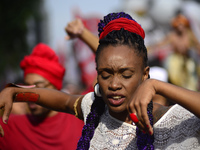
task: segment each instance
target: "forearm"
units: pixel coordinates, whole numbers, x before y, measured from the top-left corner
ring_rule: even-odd
[[[193,91],[183,88],[176,86],[172,84],[171,84],[156,80],[152,81],[154,82],[153,84],[156,91],[156,93],[168,98],[178,104],[184,107],[193,113],[200,118],[200,108],[199,110],[200,104],[200,93],[195,91]]]
[[[97,36],[96,36],[91,32],[87,29],[85,27],[84,29],[81,35],[80,34],[80,39],[84,42],[91,48],[94,53],[96,53],[97,48],[99,44],[99,40]]]
[[[80,95],[70,95],[68,94],[57,90],[44,88],[28,88],[10,87],[6,87],[8,88],[4,88],[0,93],[0,109],[3,109],[3,116],[2,114],[3,122],[6,123],[7,123],[8,119],[12,109],[12,106],[13,102],[33,102],[40,105],[50,109],[64,112],[68,113],[75,114],[74,104],[75,104],[76,99],[80,97]],[[81,100],[80,100],[77,107],[76,106],[77,111],[81,114],[80,117],[81,117],[82,113],[80,105],[81,104]],[[19,93],[22,96],[18,97]],[[34,95],[34,98],[31,98],[32,95]],[[1,133],[1,129],[0,131]]]
[[[73,103],[72,103],[76,96],[72,96],[60,91],[52,89],[40,88],[33,88],[29,89],[23,88],[13,88],[13,100],[16,101],[21,102],[19,101],[26,102],[35,102],[35,103],[53,110],[61,111],[66,112],[71,112],[73,107],[72,108]],[[23,99],[16,97],[20,94],[25,96]],[[36,97],[33,97],[31,100],[31,96],[34,96],[35,93]],[[38,94],[38,99],[36,99],[37,97]],[[30,98],[29,96],[30,94]],[[34,94],[31,94],[32,93]],[[19,99],[16,99],[17,98]]]

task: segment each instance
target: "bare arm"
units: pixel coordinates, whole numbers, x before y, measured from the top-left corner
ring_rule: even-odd
[[[200,92],[193,91],[183,88],[176,86],[172,84],[167,83],[159,81],[155,80],[157,81],[152,81],[154,82],[153,84],[155,88],[156,92],[157,93],[166,97],[182,106],[193,113],[198,117],[200,118],[200,108],[199,110],[200,102]]]
[[[198,117],[200,118],[200,108],[199,110],[200,102],[200,92],[193,91],[183,88],[164,82],[153,79],[148,79],[145,81],[139,86],[134,94],[133,99],[130,103],[129,106],[129,110],[131,110],[131,112],[136,113],[140,121],[138,125],[142,130],[146,130],[152,132],[150,133],[154,133],[152,127],[150,127],[150,124],[147,113],[147,106],[148,104],[152,99],[155,94],[159,94],[163,96],[168,98],[174,102],[182,106],[193,113]],[[148,126],[151,128],[146,128]]]
[[[32,89],[23,88],[10,87],[3,89],[0,94],[0,108],[2,108],[4,109],[3,116],[3,122],[6,124],[12,108],[13,100],[14,100],[17,93],[25,93],[29,92],[34,93],[39,95],[39,97],[35,103],[53,110],[60,111],[68,113],[75,114],[74,109],[74,104],[77,98],[81,96],[79,95],[70,95],[68,94],[57,90],[44,88],[30,88]],[[80,103],[78,103],[77,109],[78,107],[78,112],[82,112],[81,111]],[[28,102],[29,100],[30,99],[26,98],[25,97],[24,102]]]
[[[95,53],[99,44],[99,40],[97,36],[96,36],[91,32],[87,29],[85,28],[81,20],[79,19],[77,19],[69,23],[68,24],[65,28],[66,33],[67,31],[68,36],[66,36],[66,38],[67,40],[72,39],[77,37],[81,39],[84,42],[91,48],[94,53]]]

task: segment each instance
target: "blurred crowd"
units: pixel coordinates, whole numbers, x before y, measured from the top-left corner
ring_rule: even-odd
[[[190,0],[135,0],[126,0],[120,8],[116,8],[116,11],[124,11],[129,13],[135,20],[139,22],[144,29],[146,34],[145,43],[148,49],[150,72],[150,78],[154,78],[180,86],[191,90],[198,91],[200,90],[200,17],[198,16],[200,13],[200,1]],[[72,40],[65,40],[65,44],[54,50],[58,54],[59,63],[65,67],[66,71],[65,75],[62,76],[62,87],[56,89],[58,89],[71,94],[82,94],[89,91],[92,91],[96,80],[96,75],[95,54],[87,44],[80,38],[75,38]],[[78,18],[82,20],[83,25],[93,34],[97,36],[98,23],[101,18],[98,16],[87,16],[74,13],[74,19]],[[31,114],[33,110],[32,108],[38,106],[16,104],[13,108],[12,114]],[[79,127],[73,127],[78,129],[82,128],[83,122],[80,122],[73,117],[74,121],[79,123]],[[22,76],[19,81],[15,82],[19,84],[24,83]],[[50,81],[47,76],[44,80]],[[32,80],[29,84],[35,83]],[[24,75],[24,80],[26,79],[26,75]],[[47,66],[48,69],[51,68]]]
[[[200,84],[199,80],[200,76],[200,63],[199,59],[200,53],[200,18],[197,16],[200,12],[200,2],[193,0],[188,1],[186,0],[171,0],[167,1],[161,0],[143,0],[139,1],[133,0],[126,0],[120,8],[116,8],[116,12],[122,10],[129,13],[139,22],[144,29],[146,33],[145,43],[148,49],[149,61],[149,65],[154,68],[152,71],[156,70],[156,75],[150,75],[153,77],[166,81],[195,91],[199,90]],[[93,86],[93,82],[96,76],[96,73],[94,59],[94,54],[88,46],[80,39],[73,40],[67,55],[66,62],[65,62],[67,70],[70,70],[70,74],[66,74],[64,88],[71,91],[77,89],[84,89]],[[80,18],[83,22],[85,27],[90,30],[93,34],[97,36],[97,24],[100,16],[89,15],[87,16],[79,14],[74,14],[74,18]],[[163,69],[165,70],[165,75],[163,73]],[[80,77],[76,75],[80,73]],[[162,75],[165,77],[160,77]]]

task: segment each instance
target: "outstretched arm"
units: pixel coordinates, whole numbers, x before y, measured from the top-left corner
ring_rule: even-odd
[[[175,103],[177,103],[196,115],[196,116],[200,118],[200,108],[199,110],[200,104],[200,92],[193,91],[180,87],[176,86],[172,84],[153,79],[148,79],[145,81],[139,86],[134,94],[133,99],[130,103],[129,108],[128,108],[132,113],[136,113],[139,120],[138,126],[143,130],[147,130],[153,133],[152,127],[150,125],[147,113],[147,106],[152,99],[155,94],[159,94],[170,99],[171,100]],[[147,128],[147,127],[151,127],[150,128]]]
[[[85,29],[84,25],[80,19],[75,19],[75,20],[67,24],[66,28],[65,26],[65,31],[67,32],[68,36],[66,36],[66,37],[67,40],[75,38],[79,37],[77,38],[79,38],[84,42],[91,48],[94,53],[95,53],[99,44],[99,40],[97,36],[96,36],[86,28]]]
[[[12,107],[13,101],[34,102],[40,105],[53,110],[60,111],[68,113],[75,114],[74,107],[75,102],[77,99],[77,98],[81,97],[78,103],[77,104],[76,108],[78,112],[80,118],[82,117],[82,113],[80,105],[81,104],[82,96],[78,95],[71,95],[67,94],[67,93],[52,89],[42,88],[24,88],[12,87],[8,87],[4,89],[3,89],[0,94],[0,108],[4,110],[2,118],[4,123],[7,123]],[[0,134],[4,135],[3,134],[2,128],[0,126]],[[30,96],[33,92],[33,95],[36,95],[36,97],[32,98]],[[20,97],[16,96],[20,94],[21,95]]]

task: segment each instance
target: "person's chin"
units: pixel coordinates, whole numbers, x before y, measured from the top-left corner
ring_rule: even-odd
[[[109,105],[109,110],[114,113],[120,113],[125,111],[127,109],[122,105]]]
[[[37,116],[37,117],[41,116],[41,113],[36,111],[31,111],[31,113],[33,116]]]

